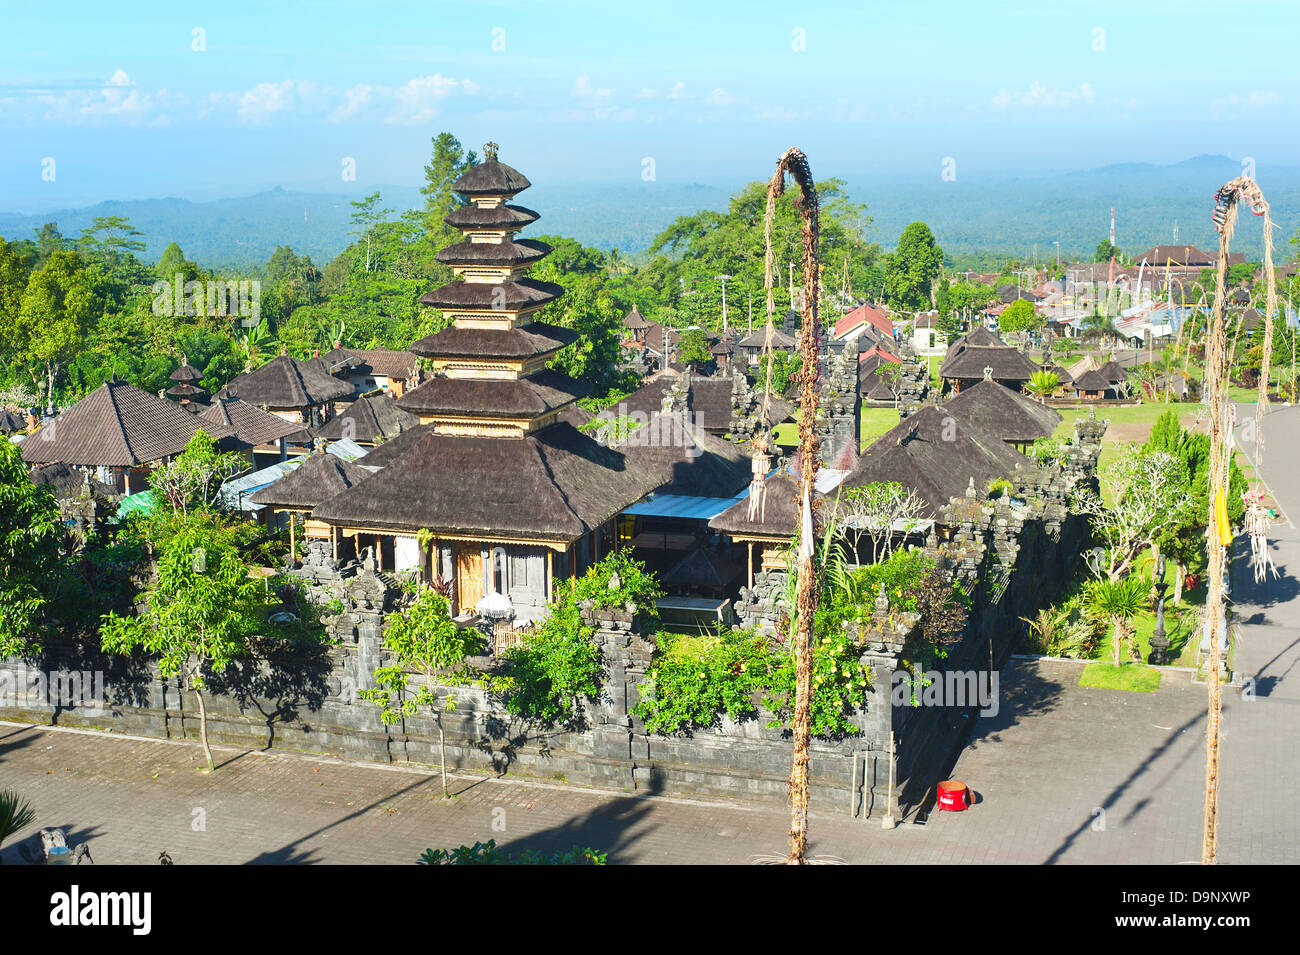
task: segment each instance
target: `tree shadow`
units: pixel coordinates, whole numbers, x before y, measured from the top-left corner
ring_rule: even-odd
[[[588,847],[607,854],[607,862],[611,864],[635,862],[630,851],[649,831],[634,831],[654,807],[648,798],[662,791],[652,776],[651,784],[645,795],[612,798],[591,810],[550,828],[501,843],[499,847],[512,855],[534,850],[546,855],[569,850],[575,846]]]
[[[330,692],[330,679],[333,663],[329,647],[325,644],[301,643],[273,638],[256,638],[252,643],[252,655],[234,660],[222,673],[205,675],[210,694],[225,694],[234,699],[242,712],[253,708],[261,715],[268,731],[264,750],[275,747],[277,725],[297,720],[302,708],[319,712]]]
[[[1205,718],[1205,713],[1197,713],[1169,732],[1163,743],[1153,748],[1139,767],[1131,772],[1102,802],[1099,808],[1106,812],[1115,806],[1120,797],[1126,792],[1141,778],[1154,771],[1157,761],[1169,753],[1175,741],[1184,733],[1201,723]],[[1062,860],[1064,855],[1084,832],[1091,831],[1095,823],[1095,817],[1091,816],[1079,824],[1045,860],[1045,864],[1053,864]],[[1125,817],[1125,821],[1130,821],[1147,808],[1150,800],[1140,800]],[[1190,752],[1165,773],[1165,781],[1191,756]],[[1159,789],[1165,784],[1162,780]]]

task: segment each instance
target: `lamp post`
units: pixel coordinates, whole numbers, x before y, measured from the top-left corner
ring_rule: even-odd
[[[1153,665],[1163,665],[1167,663],[1168,651],[1170,643],[1166,631],[1164,617],[1164,597],[1168,584],[1166,580],[1166,557],[1161,553],[1157,566],[1157,579],[1155,585],[1157,597],[1156,620],[1151,639],[1151,652],[1149,656],[1149,663]]]

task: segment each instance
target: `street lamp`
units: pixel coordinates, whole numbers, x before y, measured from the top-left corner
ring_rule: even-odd
[[[1166,557],[1161,553],[1157,566],[1157,579],[1155,583],[1157,594],[1156,620],[1151,639],[1151,652],[1149,656],[1149,663],[1153,665],[1164,665],[1167,661],[1170,642],[1166,633],[1164,614],[1164,597],[1168,584],[1166,580]]]

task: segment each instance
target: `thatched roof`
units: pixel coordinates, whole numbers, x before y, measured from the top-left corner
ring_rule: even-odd
[[[623,323],[625,328],[633,330],[640,330],[648,327],[648,323],[644,317],[634,305],[624,318]]]
[[[181,409],[177,404],[115,379],[100,386],[29,437],[22,444],[22,458],[29,463],[62,461],[69,464],[120,467],[149,463],[180,453],[200,428],[216,439],[231,436],[230,428],[204,420]]]
[[[319,361],[303,362],[283,353],[256,369],[238,376],[218,392],[218,397],[236,397],[255,406],[281,409],[303,409],[353,395],[352,386],[329,375]]]
[[[498,283],[473,283],[462,281],[454,281],[424,294],[418,299],[419,303],[442,310],[462,308],[469,309],[498,309],[504,311],[516,311],[539,307],[560,297],[564,292],[564,288],[558,284],[526,278]]]
[[[418,358],[410,351],[390,349],[363,349],[338,347],[320,357],[325,371],[334,376],[345,370],[349,373],[363,375],[368,374],[403,379],[413,378],[419,370]]]
[[[338,440],[345,437],[364,444],[377,444],[419,425],[418,418],[398,407],[394,399],[388,394],[379,394],[357,400],[314,432],[314,436],[330,440]]]
[[[981,379],[985,377],[985,367],[992,368],[991,376],[997,380],[1028,381],[1039,367],[1019,350],[1010,346],[982,346],[958,345],[946,358],[941,368],[941,377],[951,379]]]
[[[710,528],[734,536],[792,538],[800,525],[799,485],[795,478],[784,472],[768,477],[765,481],[764,499],[760,514],[752,521],[749,516],[749,498],[745,498],[709,521]]]
[[[521,206],[506,204],[484,209],[471,203],[453,210],[442,220],[456,229],[516,229],[525,227],[541,217],[537,212]]]
[[[206,390],[192,385],[186,382],[181,382],[166,389],[166,394],[179,398],[191,398],[207,394]]]
[[[950,356],[961,345],[980,347],[1002,347],[1007,345],[985,326],[979,324],[952,342],[947,352]]]
[[[1097,369],[1097,372],[1109,382],[1117,384],[1128,380],[1128,375],[1124,368],[1116,361],[1112,358]]]
[[[739,342],[739,347],[749,349],[762,349],[766,347],[767,331],[765,327],[752,333]],[[797,341],[794,337],[779,329],[774,327],[772,331],[772,348],[777,349],[785,349],[797,347]]]
[[[727,587],[742,574],[741,567],[709,547],[697,547],[663,575],[662,582],[667,586],[691,588],[722,589]]]
[[[1099,371],[1091,370],[1085,372],[1074,379],[1072,385],[1077,391],[1098,392],[1103,392],[1116,389],[1116,383]]]
[[[502,267],[517,267],[539,261],[552,251],[552,247],[541,241],[529,239],[507,240],[500,242],[480,242],[464,241],[445,247],[435,254],[435,259],[442,264]]]
[[[239,442],[255,447],[268,444],[296,434],[303,429],[300,423],[292,422],[264,411],[242,400],[217,398],[197,415],[202,421],[221,425],[232,431]]]
[[[945,406],[925,406],[905,419],[863,451],[856,466],[840,486],[847,488],[878,482],[896,482],[916,490],[925,505],[925,516],[938,517],[938,509],[953,498],[963,495],[970,479],[980,491],[996,478],[1011,478],[1019,465],[1022,469],[1035,467],[1032,461],[1009,446],[997,435],[986,431]]]
[[[202,373],[196,368],[190,365],[186,358],[179,367],[174,370],[169,377],[171,381],[191,383],[198,381],[203,377]]]
[[[490,158],[473,166],[452,184],[452,190],[467,196],[482,195],[513,195],[530,187],[531,183],[522,173],[494,158]]]
[[[944,402],[944,406],[980,428],[998,436],[1005,441],[1030,441],[1051,436],[1063,419],[1062,415],[1050,408],[992,380],[985,380],[964,389]]]
[[[554,370],[547,369],[521,379],[491,379],[435,377],[403,395],[398,401],[398,406],[407,411],[419,414],[468,414],[511,418],[540,416],[587,395],[590,390],[589,386]]]
[[[22,432],[26,430],[26,421],[24,416],[15,414],[5,409],[0,409],[0,434],[9,434],[17,432]]]
[[[89,477],[88,473],[75,469],[62,461],[35,468],[31,473],[30,478],[33,484],[49,486],[57,500],[73,499],[79,497],[87,485],[92,494],[105,498],[116,496],[117,492],[114,487]]]
[[[372,477],[372,472],[358,464],[344,461],[333,454],[321,452],[310,455],[299,466],[271,484],[250,496],[247,500],[259,505],[301,510],[308,510]]]
[[[686,397],[687,408],[700,426],[709,431],[719,434],[730,431],[732,414],[732,379],[728,376],[693,376]],[[661,411],[664,397],[676,381],[661,378],[648,383],[603,411],[602,416],[640,413],[648,417]],[[795,404],[773,395],[769,400],[767,418],[768,426],[774,426],[790,418],[795,412]]]
[[[669,476],[658,468],[647,468],[566,424],[558,424],[518,439],[442,435],[429,430],[416,431],[403,453],[356,491],[346,491],[316,508],[312,516],[335,524],[412,531],[427,527],[436,533],[572,541],[596,528],[664,483]]]
[[[658,407],[644,411],[646,423],[639,428],[620,434],[609,429],[583,427],[595,417],[613,423],[619,414],[633,414],[633,409],[614,404],[595,416],[575,406],[563,412],[561,419],[590,434],[602,443],[613,444],[637,466],[649,470],[656,469],[667,475],[665,484],[655,490],[662,493],[707,497],[729,497],[740,491],[750,478],[750,461],[737,446],[697,427],[687,435],[680,421],[664,418]]]
[[[506,330],[450,327],[421,339],[410,345],[412,354],[428,357],[457,358],[473,358],[496,357],[504,359],[526,360],[553,353],[577,340],[579,334],[574,330],[541,322],[533,322]]]

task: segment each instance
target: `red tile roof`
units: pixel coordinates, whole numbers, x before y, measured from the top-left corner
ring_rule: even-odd
[[[838,339],[842,338],[865,322],[870,324],[883,334],[893,337],[893,324],[888,314],[878,306],[867,304],[858,307],[845,314],[835,325],[833,331],[833,338]]]

